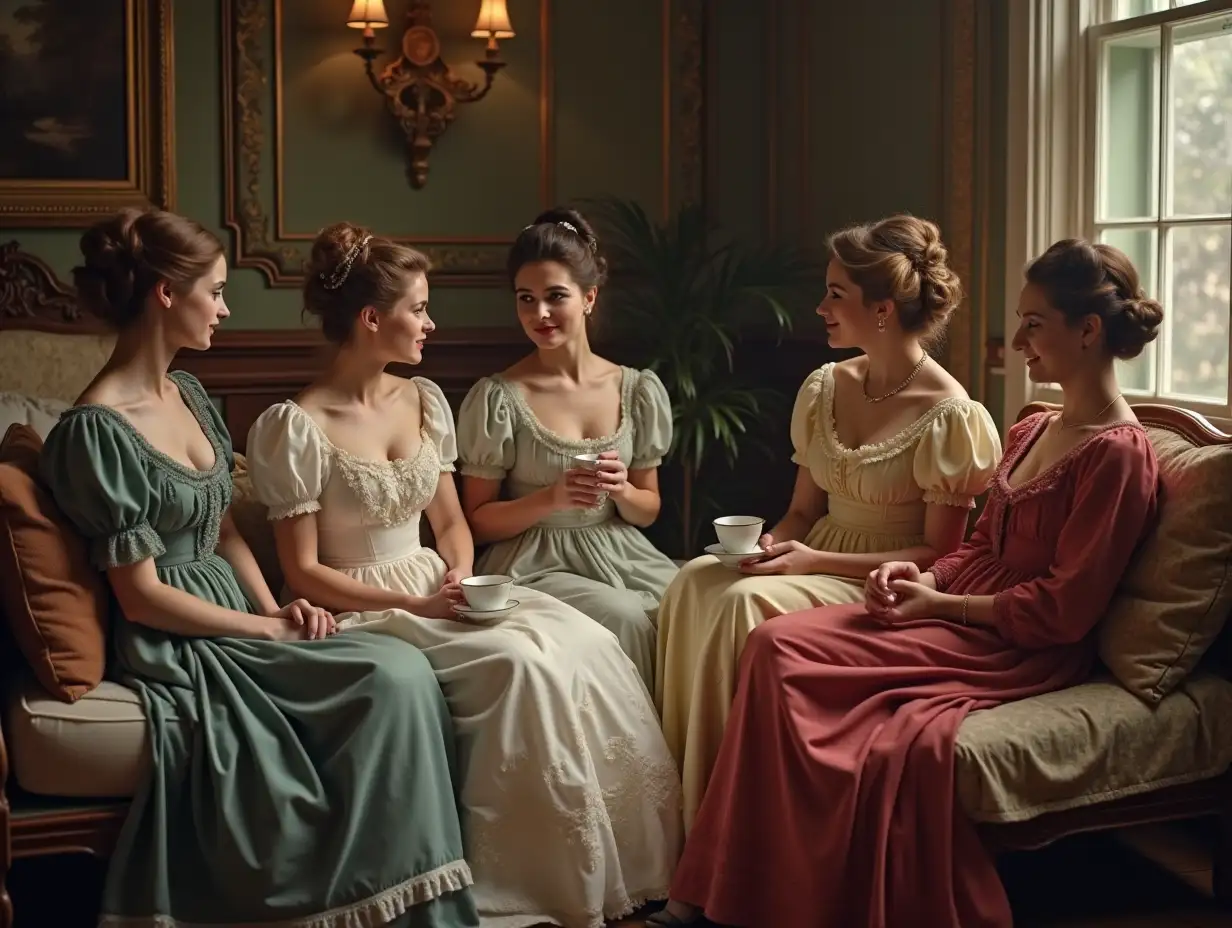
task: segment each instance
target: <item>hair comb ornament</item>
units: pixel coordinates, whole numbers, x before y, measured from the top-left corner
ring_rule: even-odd
[[[342,286],[348,277],[354,261],[360,252],[372,238],[371,234],[365,236],[351,247],[335,269],[329,275],[323,272],[319,275],[326,290],[335,290]]]
[[[592,237],[585,234],[569,221],[565,220],[557,220],[554,224],[564,227],[579,237],[592,253],[597,253],[597,241]],[[537,224],[531,224],[524,227],[522,232],[535,228]]]

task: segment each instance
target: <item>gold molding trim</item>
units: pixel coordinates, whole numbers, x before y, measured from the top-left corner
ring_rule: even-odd
[[[126,113],[128,128],[128,176],[124,181],[96,180],[83,181],[0,179],[0,222],[8,226],[74,228],[85,227],[127,206],[175,208],[174,103],[174,48],[172,0],[125,0],[126,40],[131,53],[126,56]]]
[[[306,245],[316,233],[281,233],[281,149],[275,139],[275,216],[267,214],[263,195],[262,170],[267,141],[263,125],[264,99],[268,86],[265,49],[271,44],[267,29],[280,23],[281,0],[223,0],[223,58],[225,214],[224,223],[235,235],[233,266],[261,270],[272,288],[295,288],[302,284]],[[500,286],[509,239],[455,239],[401,236],[395,239],[416,246],[428,256],[436,269],[432,280],[442,286]],[[551,69],[541,67],[541,122],[551,108],[542,104],[544,86],[550,85]],[[276,132],[280,121],[281,102],[278,98],[279,79],[273,101]],[[541,172],[550,171],[551,159],[541,151]],[[541,125],[539,140],[550,139],[549,129]],[[541,19],[549,8],[549,0],[540,0]],[[540,191],[550,190],[550,182],[540,178]],[[274,38],[276,65],[280,39]]]
[[[674,159],[679,165],[679,191],[677,198],[680,204],[695,204],[705,201],[707,193],[705,149],[706,55],[707,16],[705,0],[679,0],[678,12],[675,18],[674,44],[679,63],[679,88],[673,95],[677,117],[678,131],[668,141],[676,147],[679,156]]]
[[[962,305],[950,322],[947,335],[947,369],[977,399],[981,389],[972,369],[973,311],[983,311],[973,303],[971,290],[974,271],[976,211],[975,196],[976,30],[976,0],[944,0],[945,42],[943,92],[944,123],[947,130],[943,135],[944,162],[943,195],[944,210],[942,230],[949,254],[951,266],[958,275],[966,291]]]
[[[316,233],[286,232],[282,221],[281,148],[274,140],[274,215],[267,213],[263,168],[269,144],[264,124],[269,89],[267,50],[273,47],[275,68],[280,62],[280,38],[269,36],[270,27],[278,34],[282,0],[222,0],[223,56],[225,224],[235,235],[233,266],[261,270],[272,288],[293,288],[302,285],[306,245]],[[678,92],[669,86],[665,101],[677,114],[676,134],[664,144],[666,182],[672,161],[680,165],[680,196],[686,200],[700,200],[704,192],[703,114],[704,110],[703,52],[704,0],[677,0],[680,9],[674,17],[665,16],[665,24],[674,21],[672,41],[680,63]],[[483,287],[504,286],[504,263],[510,238],[401,236],[395,240],[414,245],[428,255],[436,269],[432,278],[437,285]],[[539,186],[543,206],[551,206],[554,192],[552,129],[551,0],[539,0],[540,18],[540,162]],[[276,76],[273,97],[275,134],[281,125],[281,79]],[[669,15],[674,0],[661,0]],[[664,112],[665,126],[670,127],[672,112]]]
[[[275,191],[275,234],[279,241],[310,242],[316,238],[316,232],[288,231],[284,214],[285,194],[284,171],[283,117],[285,110],[283,91],[283,0],[273,0],[273,43],[274,51],[272,69],[275,84],[274,103],[275,128],[273,142],[275,157],[274,185]],[[539,125],[539,173],[540,209],[546,209],[553,205],[549,197],[552,189],[551,114],[551,93],[554,76],[551,36],[551,0],[539,0],[539,27],[540,56],[538,97]],[[393,240],[422,249],[426,246],[499,246],[502,250],[500,265],[503,269],[504,252],[513,242],[508,236],[450,236],[410,235],[406,236],[391,236]]]

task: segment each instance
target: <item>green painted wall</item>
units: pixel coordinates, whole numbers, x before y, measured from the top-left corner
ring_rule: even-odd
[[[844,224],[902,210],[939,218],[944,205],[943,0],[869,0],[820,4],[802,0],[767,0],[766,4],[707,0],[713,20],[705,149],[712,212],[730,234],[757,240],[794,239],[820,245],[827,233]],[[358,35],[341,24],[347,4],[331,0],[285,0],[283,156],[286,228],[307,233],[332,220],[346,218],[399,234],[509,237],[540,207],[538,146],[539,0],[509,0],[517,37],[501,45],[509,64],[487,101],[465,106],[432,155],[428,187],[415,192],[406,184],[400,140],[352,54]],[[637,197],[658,214],[663,209],[662,10],[660,0],[551,0],[552,190],[555,199],[613,193]],[[177,209],[219,229],[223,220],[221,0],[175,3]],[[295,289],[270,289],[258,270],[233,269],[228,292],[235,329],[298,326],[299,302]],[[442,325],[508,325],[513,308],[502,289],[440,287],[432,299]],[[471,77],[479,42],[466,38],[475,2],[437,2],[437,28],[446,35],[445,58]],[[66,277],[75,260],[78,230],[4,230]],[[1005,0],[994,0],[992,35],[1002,43]],[[403,2],[387,0],[392,20],[399,21]],[[381,45],[393,45],[396,29],[378,33]],[[1000,326],[1000,305],[990,315],[990,327]],[[1000,93],[995,77],[981,92]]]

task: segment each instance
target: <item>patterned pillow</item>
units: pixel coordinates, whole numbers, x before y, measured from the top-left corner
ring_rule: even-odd
[[[1175,689],[1194,668],[1220,634],[1232,605],[1232,585],[1228,577],[1232,554],[1232,445],[1197,446],[1182,436],[1163,428],[1147,427],[1158,458],[1162,488],[1159,522],[1128,570],[1099,630],[1099,653],[1103,662],[1127,689],[1153,705]]]

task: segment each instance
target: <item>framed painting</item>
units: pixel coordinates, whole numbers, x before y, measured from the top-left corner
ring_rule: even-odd
[[[0,177],[0,225],[9,227],[84,226],[115,210],[128,205],[174,207],[171,0],[0,0]]]

